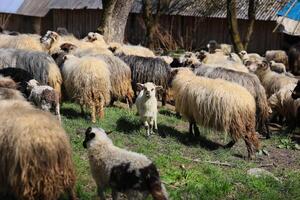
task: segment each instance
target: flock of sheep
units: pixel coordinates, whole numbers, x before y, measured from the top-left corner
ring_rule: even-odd
[[[7,197],[24,200],[43,199],[56,200],[64,193],[68,194],[70,199],[76,199],[74,188],[76,178],[72,158],[72,152],[69,140],[61,125],[60,106],[63,101],[69,100],[79,104],[83,115],[89,111],[91,121],[95,123],[97,118],[103,118],[105,107],[113,104],[115,100],[124,101],[130,107],[135,103],[141,120],[146,128],[148,136],[157,130],[157,111],[158,100],[162,100],[162,106],[167,103],[174,104],[176,112],[189,121],[189,137],[192,139],[200,134],[197,125],[230,134],[231,140],[224,148],[230,148],[240,139],[244,139],[248,152],[248,157],[252,159],[259,148],[259,133],[268,138],[270,134],[267,124],[271,121],[288,125],[287,132],[293,131],[299,123],[300,103],[300,84],[297,78],[285,68],[289,65],[288,56],[284,51],[267,51],[265,57],[243,51],[238,54],[233,53],[230,45],[210,41],[206,49],[199,52],[187,52],[176,58],[168,56],[158,56],[146,47],[105,42],[102,35],[90,32],[84,39],[78,39],[64,31],[49,31],[43,36],[4,31],[0,35],[0,161],[2,165],[0,169],[0,197]],[[130,199],[144,199],[149,195],[158,200],[169,199],[166,190],[160,179],[156,166],[144,155],[116,147],[103,129],[90,127],[86,131],[83,146],[87,148],[92,174],[97,186],[100,199],[105,199],[104,190],[111,187],[113,199],[119,199],[120,193],[124,194]],[[293,49],[292,53],[295,57],[297,49]]]

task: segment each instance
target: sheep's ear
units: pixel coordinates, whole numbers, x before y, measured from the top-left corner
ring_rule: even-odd
[[[141,90],[144,89],[144,84],[138,83],[137,84],[137,89]]]
[[[95,133],[91,132],[89,135],[89,138],[90,140],[94,138],[95,137]]]
[[[86,135],[92,131],[92,127],[88,127],[85,133]]]
[[[108,49],[113,53],[116,51],[117,47],[109,47]]]
[[[54,32],[52,32],[51,35],[54,40],[57,40],[58,36],[59,36],[58,33]]]
[[[156,91],[164,90],[163,89],[163,87],[161,86],[155,86]]]
[[[68,55],[64,55],[63,58],[64,61],[67,60]]]

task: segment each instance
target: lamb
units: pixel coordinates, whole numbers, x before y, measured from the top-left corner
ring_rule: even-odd
[[[8,68],[0,69],[0,75],[1,75],[5,77],[9,77],[17,83],[17,88],[14,89],[18,89],[25,97],[29,97],[30,93],[27,89],[27,84],[30,80],[34,79],[33,75],[25,70],[18,68],[10,68],[10,67]]]
[[[48,112],[53,111],[57,117],[60,122],[61,122],[60,110],[59,95],[52,87],[45,85],[39,85],[37,81],[33,79],[28,82],[28,88],[27,88],[30,92],[30,97],[29,95],[28,100],[32,102],[39,108],[43,110]]]
[[[159,58],[144,57],[136,56],[132,56],[120,55],[119,57],[126,63],[130,66],[131,70],[132,82],[132,87],[136,95],[137,91],[137,83],[141,83],[152,82],[156,85],[159,85],[163,87],[162,96],[162,104],[165,105],[166,103],[166,92],[168,88],[168,81],[170,76],[171,68],[166,62]]]
[[[224,147],[228,148],[232,147],[239,138],[243,138],[246,144],[248,152],[248,158],[253,158],[255,152],[259,147],[259,142],[255,132],[255,112],[256,110],[255,101],[253,97],[245,88],[234,83],[219,79],[212,79],[196,76],[192,71],[187,68],[172,70],[171,84],[172,90],[176,93],[175,102],[176,111],[180,112],[190,123],[190,129],[189,127],[190,137],[193,133],[193,128],[195,136],[200,134],[196,124],[219,131],[226,132],[231,136],[232,140]]]
[[[268,129],[266,123],[269,117],[270,111],[270,107],[269,107],[264,87],[261,85],[260,81],[256,75],[248,73],[240,72],[232,70],[219,67],[215,68],[207,67],[203,65],[199,65],[194,69],[194,73],[198,76],[204,76],[210,78],[216,79],[218,78],[226,80],[232,82],[236,83],[246,88],[254,98],[256,102],[256,121],[257,119],[256,127],[259,132],[264,134],[268,138],[270,137]]]
[[[112,189],[112,197],[114,200],[118,200],[121,193],[125,194],[128,199],[146,199],[149,194],[153,197],[154,200],[167,200],[168,196],[165,188],[160,179],[159,173],[156,167],[151,160],[150,160],[145,156],[141,154],[125,150],[115,146],[102,128],[93,128],[89,127],[86,131],[85,135],[85,139],[83,143],[84,148],[87,148],[92,175],[97,185],[98,196],[99,196],[101,200],[105,200],[104,190],[109,187]]]
[[[152,58],[156,57],[154,53],[149,49],[145,47],[138,45],[129,45],[117,43],[111,43],[109,44],[109,48],[115,55],[119,56],[120,55],[134,56],[147,57],[152,57]]]
[[[144,83],[146,84],[137,83],[138,87],[142,89],[137,98],[136,101],[137,110],[140,117],[143,122],[145,127],[147,131],[147,136],[149,137],[153,132],[153,125],[156,132],[157,130],[157,105],[156,92],[158,89],[162,89],[162,87],[161,86],[157,86],[150,82]]]
[[[296,84],[298,80],[294,78],[289,77],[284,74],[279,74],[275,72],[271,71],[270,67],[268,62],[264,61],[261,62],[253,63],[248,66],[250,70],[256,74],[260,80],[266,91],[268,97],[277,92],[281,89],[287,85],[292,84]]]
[[[74,191],[75,181],[75,172],[72,157],[72,153],[69,138],[59,123],[50,113],[44,112],[34,108],[27,101],[13,100],[1,100],[0,107],[0,160],[1,164],[0,173],[0,199],[7,199],[30,200],[36,199],[56,200],[65,192],[69,194],[70,199],[76,200],[76,196]]]
[[[275,93],[268,99],[270,106],[274,112],[278,113],[279,114],[285,118],[288,125],[287,133],[288,132],[289,133],[293,131],[296,127],[298,119],[296,119],[300,116],[298,116],[300,108],[300,99],[296,99],[296,100],[292,98],[292,92],[295,88],[296,86],[297,85],[292,83],[292,84],[287,85],[279,90],[279,91]]]
[[[300,80],[298,80],[297,84],[292,93],[292,97],[294,100],[300,98]]]
[[[288,56],[286,52],[282,50],[267,50],[265,54],[265,58],[268,62],[273,61],[277,63],[281,63],[285,65],[283,66],[288,66]]]
[[[275,62],[276,61],[271,60],[270,62],[270,66],[271,70],[276,72],[279,73],[286,73],[286,68],[284,64]]]
[[[106,63],[96,58],[87,56],[80,58],[76,57],[73,55],[68,55],[64,57],[64,63],[62,66],[62,72],[64,80],[64,85],[66,92],[67,96],[72,100],[80,104],[81,108],[82,114],[84,113],[84,107],[89,107],[91,111],[91,119],[94,124],[96,121],[96,112],[100,119],[104,117],[104,106],[110,104],[110,92],[111,90],[110,73],[106,64]]]
[[[47,54],[42,52],[28,51],[16,49],[0,49],[0,69],[10,67],[23,69],[28,72],[32,74],[35,79],[42,84],[48,85],[52,87],[61,95],[61,89],[62,79],[60,71],[58,67],[52,57]]]

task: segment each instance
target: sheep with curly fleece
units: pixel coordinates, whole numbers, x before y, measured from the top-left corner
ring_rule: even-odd
[[[194,131],[195,135],[199,135],[198,124],[204,127],[211,128],[217,131],[228,133],[233,140],[225,146],[231,148],[241,137],[246,143],[249,158],[253,158],[255,152],[259,147],[259,142],[255,130],[255,114],[256,110],[255,101],[253,97],[245,88],[234,83],[219,79],[208,79],[210,78],[196,76],[192,71],[187,68],[172,70],[171,84],[172,89],[176,95],[175,98],[175,103],[176,111],[180,112],[190,123],[190,137]]]
[[[42,52],[46,50],[40,41],[40,36],[35,34],[26,34],[12,35],[0,34],[0,48],[12,48],[25,50],[36,51]]]
[[[104,190],[108,187],[112,189],[112,198],[116,200],[120,199],[120,192],[126,195],[128,199],[133,199],[137,200],[142,199],[146,199],[149,194],[153,197],[154,200],[167,200],[168,196],[165,188],[160,178],[158,170],[151,160],[150,160],[144,155],[116,147],[102,128],[93,128],[89,127],[86,131],[85,135],[85,139],[83,143],[84,148],[87,148],[92,175],[97,185],[97,192],[101,200],[105,200]]]
[[[292,83],[292,84],[287,85],[279,90],[279,91],[273,94],[268,100],[270,106],[275,113],[279,114],[284,117],[285,117],[288,127],[287,132],[289,133],[295,130],[298,122],[299,124],[300,99],[296,99],[296,100],[292,98],[292,93],[296,86],[297,85]]]
[[[108,67],[106,63],[94,57],[85,56],[80,58],[73,55],[66,55],[64,58],[64,63],[62,66],[62,73],[64,81],[64,87],[66,91],[68,98],[78,103],[81,107],[82,114],[84,111],[84,107],[90,108],[91,112],[91,119],[94,124],[96,121],[96,112],[100,119],[104,117],[104,106],[109,104],[111,99],[110,94],[111,89],[110,74]]]
[[[119,55],[119,56],[124,62],[130,66],[131,70],[132,82],[132,86],[135,93],[136,95],[137,93],[137,83],[141,83],[152,82],[156,85],[159,85],[163,87],[162,94],[162,104],[165,105],[166,103],[166,95],[168,87],[168,82],[170,75],[171,71],[171,67],[163,60],[159,58],[144,57],[138,56],[133,56]]]
[[[137,110],[141,120],[142,120],[147,131],[147,136],[149,137],[153,132],[153,126],[156,131],[157,131],[157,111],[158,113],[157,106],[156,91],[163,88],[161,86],[157,86],[150,82],[146,82],[148,83],[142,84],[138,83],[137,85],[142,89],[137,98],[135,103],[136,103]]]
[[[45,85],[39,85],[39,83],[35,80],[33,79],[28,82],[27,88],[30,92],[30,97],[29,95],[28,100],[34,103],[34,105],[41,109],[45,111],[51,112],[52,111],[57,117],[60,122],[61,122],[60,109],[60,105],[59,101],[60,99],[59,95],[52,87]]]
[[[258,62],[252,63],[248,66],[250,70],[256,74],[260,80],[266,91],[268,97],[277,92],[281,89],[287,85],[292,84],[296,84],[298,80],[294,78],[289,77],[284,74],[279,74],[271,70],[268,62],[264,61],[260,61],[262,62]]]
[[[256,121],[257,119],[256,127],[259,132],[269,137],[269,133],[266,124],[268,120],[271,108],[269,107],[264,87],[261,85],[260,81],[256,75],[249,73],[240,72],[232,70],[219,67],[215,68],[208,67],[200,65],[194,69],[194,73],[198,76],[202,76],[210,78],[216,79],[220,78],[228,81],[236,83],[246,88],[254,98],[256,102]]]
[[[72,157],[72,152],[68,136],[60,125],[57,119],[49,113],[41,111],[32,107],[28,102],[17,100],[1,100],[0,103],[0,161],[1,165],[0,172],[0,199],[7,199],[30,200],[38,199],[51,200],[57,200],[63,193],[69,193],[69,199],[76,199],[74,188],[75,184],[75,172]]]
[[[24,70],[33,75],[34,79],[35,79],[42,84],[48,85],[52,87],[61,95],[61,89],[62,79],[60,71],[58,67],[52,57],[45,53],[41,52],[32,51],[28,51],[16,49],[0,49],[0,69],[5,68],[11,67],[16,68],[20,68]]]

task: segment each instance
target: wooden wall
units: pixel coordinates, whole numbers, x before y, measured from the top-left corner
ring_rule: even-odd
[[[226,19],[208,18],[205,19],[201,18],[177,16],[162,16],[160,22],[160,26],[163,30],[168,32],[176,41],[186,49],[199,49],[205,46],[209,40],[215,40],[221,43],[231,43],[226,22]],[[69,31],[73,33],[78,37],[84,37],[89,31],[95,31],[100,23],[101,14],[101,10],[89,10],[84,9],[80,10],[51,10],[40,22],[39,18],[18,16],[14,15],[9,22],[8,29],[24,32],[37,32],[43,34],[48,30],[55,30],[59,27],[66,27]],[[281,49],[283,45],[283,35],[279,33],[271,33],[277,22],[269,21],[257,21],[255,24],[254,31],[248,51],[262,53],[269,49]],[[145,33],[145,29],[141,15],[137,14],[130,14],[127,25],[125,38],[127,42],[134,44],[141,44],[144,39]],[[247,22],[244,20],[239,20],[239,24],[242,34],[244,34],[247,28]],[[40,28],[38,28],[38,24],[40,24]]]

